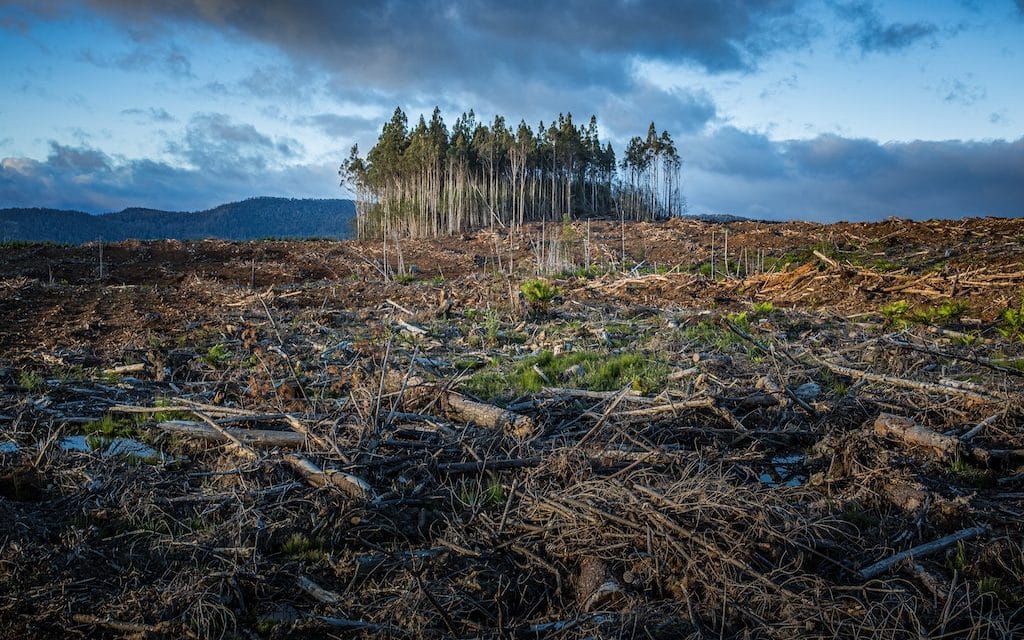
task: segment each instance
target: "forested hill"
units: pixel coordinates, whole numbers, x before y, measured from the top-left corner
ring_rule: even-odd
[[[120,212],[97,215],[82,212],[39,208],[16,208],[0,209],[0,242],[21,241],[44,241],[73,244],[99,240],[112,241],[131,239],[190,239],[215,238],[242,240],[272,237],[289,238],[321,237],[330,238],[351,238],[355,208],[352,200],[334,199],[293,199],[262,197],[221,205],[210,210],[195,212],[174,212],[130,207]]]

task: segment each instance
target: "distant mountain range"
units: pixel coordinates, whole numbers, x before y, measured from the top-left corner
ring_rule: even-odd
[[[130,207],[120,212],[96,215],[83,212],[41,208],[14,208],[0,209],[0,242],[23,241],[39,241],[74,244],[100,240],[109,242],[131,239],[192,239],[215,238],[238,240],[265,238],[305,238],[309,237],[340,238],[353,237],[355,210],[353,201],[344,199],[294,199],[260,197],[221,205],[205,211],[191,212],[174,212]]]

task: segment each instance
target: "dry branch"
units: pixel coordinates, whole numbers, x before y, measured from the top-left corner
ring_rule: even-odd
[[[238,441],[251,446],[271,448],[276,447],[298,447],[303,445],[306,439],[304,435],[290,431],[277,431],[223,427],[219,430],[200,422],[175,420],[156,423],[155,427],[162,430],[215,442],[228,442],[232,441],[224,433],[229,434]]]
[[[917,558],[937,552],[949,547],[958,542],[976,537],[988,531],[986,527],[978,526],[962,530],[931,542],[917,546],[870,565],[860,570],[859,574],[861,578],[866,580],[878,576],[904,560],[910,558]]]
[[[1008,399],[995,392],[987,392],[983,393],[972,389],[946,384],[924,382],[877,374],[840,365],[821,358],[820,363],[833,372],[848,377],[887,384],[898,387],[933,393],[949,395],[956,395],[982,402],[990,403]]]

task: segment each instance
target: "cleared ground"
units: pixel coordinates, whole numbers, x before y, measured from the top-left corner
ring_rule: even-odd
[[[233,637],[346,636],[711,637],[1014,637],[1024,633],[1024,428],[1024,221],[984,219],[950,222],[815,225],[800,223],[549,224],[509,236],[502,228],[457,238],[393,243],[367,242],[166,242],[0,248],[0,616],[0,637]]]

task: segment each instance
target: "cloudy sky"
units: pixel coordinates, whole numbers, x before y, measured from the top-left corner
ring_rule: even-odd
[[[450,123],[467,108],[488,120],[497,113],[533,124],[570,111],[581,121],[596,113],[604,135],[616,144],[645,131],[651,119],[675,136],[684,160],[685,194],[694,213],[721,212],[766,218],[871,219],[897,215],[919,218],[970,215],[1024,215],[1024,0],[760,0],[726,0],[398,1],[120,0],[0,2],[0,206],[47,206],[101,212],[135,205],[187,211],[252,196],[347,197],[337,184],[336,167],[354,142],[367,150],[396,104],[414,117],[439,105]]]

